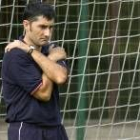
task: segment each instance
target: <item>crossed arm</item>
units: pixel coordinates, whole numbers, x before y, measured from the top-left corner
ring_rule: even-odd
[[[66,82],[68,75],[67,68],[64,67],[58,64],[57,63],[58,60],[66,59],[66,53],[63,48],[57,47],[55,48],[51,48],[49,51],[49,55],[47,56],[43,55],[40,51],[36,50],[33,51],[31,55],[31,56],[38,65],[42,70],[43,71],[42,78],[42,83],[37,90],[36,90],[32,93],[33,97],[34,97],[39,100],[44,101],[48,101],[50,100],[53,88],[53,83],[60,84],[62,84]],[[14,48],[18,48],[22,50],[27,53],[29,50],[30,49],[29,46],[18,40],[15,41],[7,45],[5,49],[5,52],[9,51]]]

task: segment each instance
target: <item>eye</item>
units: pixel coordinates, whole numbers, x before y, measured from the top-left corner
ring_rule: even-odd
[[[46,29],[46,26],[42,25],[39,27],[42,29]]]
[[[49,26],[49,29],[53,29],[54,26],[52,25],[53,26]]]

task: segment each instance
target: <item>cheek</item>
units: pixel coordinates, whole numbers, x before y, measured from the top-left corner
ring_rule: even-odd
[[[40,34],[41,33],[39,28],[35,26],[31,27],[33,28],[30,28],[33,35],[35,36]]]
[[[40,38],[43,34],[43,32],[39,30],[36,30],[34,33],[34,35],[38,38]]]
[[[36,39],[39,38],[40,34],[40,32],[36,30],[33,30],[32,33],[32,38]]]

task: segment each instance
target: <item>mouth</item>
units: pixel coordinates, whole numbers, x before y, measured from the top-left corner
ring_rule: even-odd
[[[41,38],[41,40],[46,41],[49,39],[43,38]]]
[[[40,42],[42,45],[46,45],[47,44],[49,40],[45,38],[42,38],[41,37]]]

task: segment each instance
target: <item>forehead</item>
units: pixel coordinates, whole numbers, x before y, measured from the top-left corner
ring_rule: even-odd
[[[46,26],[50,25],[54,25],[54,19],[49,20],[46,18],[42,16],[38,16],[36,19],[38,20],[33,21],[34,24],[41,25],[48,25]]]

